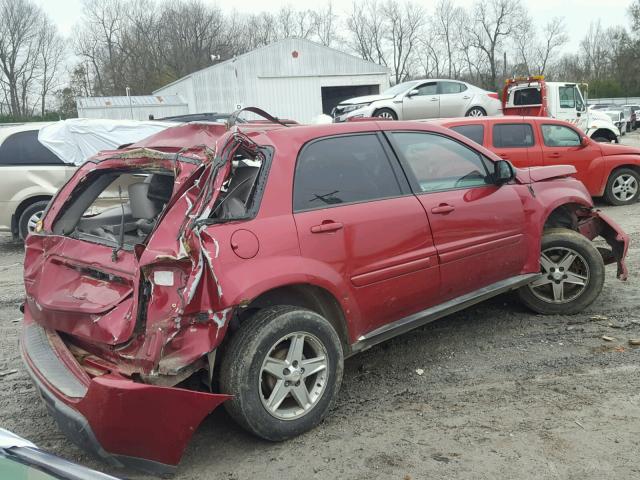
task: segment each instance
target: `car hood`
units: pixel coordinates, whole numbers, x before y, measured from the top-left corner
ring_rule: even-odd
[[[631,154],[640,155],[640,148],[635,147],[627,145],[618,144],[598,143],[604,156],[619,155],[627,155]]]
[[[567,177],[575,175],[577,171],[575,167],[571,165],[554,165],[552,166],[546,166],[525,168],[516,170],[516,177],[519,182],[524,183],[532,183]]]
[[[388,100],[394,98],[394,96],[388,95],[383,95],[380,94],[376,95],[370,95],[352,98],[341,102],[340,101],[339,105],[350,105],[366,103],[370,103],[375,101],[384,100]]]

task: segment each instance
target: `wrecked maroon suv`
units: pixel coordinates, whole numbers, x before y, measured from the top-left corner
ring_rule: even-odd
[[[628,237],[616,224],[592,208],[591,198],[569,165],[519,170],[455,132],[425,123],[372,121],[315,126],[253,124],[231,127],[197,124],[181,125],[123,149],[101,153],[81,167],[50,205],[39,227],[26,241],[24,324],[21,348],[28,369],[52,414],[68,437],[116,465],[126,464],[162,473],[177,464],[190,437],[205,416],[222,403],[241,426],[267,440],[284,440],[316,426],[329,411],[341,384],[344,358],[392,337],[506,291],[517,289],[525,305],[540,313],[576,313],[594,301],[604,286],[604,265],[617,262],[619,278],[624,279]],[[123,179],[129,186],[120,206],[96,214],[93,203],[108,186]],[[595,247],[590,241],[601,235],[610,247]]]

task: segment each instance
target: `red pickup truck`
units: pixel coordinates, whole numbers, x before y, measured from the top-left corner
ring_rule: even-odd
[[[589,138],[574,125],[568,122],[545,117],[503,116],[505,117],[456,118],[435,120],[433,122],[452,129],[489,149],[518,168],[567,164],[575,167],[577,171],[576,178],[583,182],[592,197],[604,197],[606,201],[614,205],[624,205],[636,202],[640,194],[640,149],[624,145],[597,142]]]

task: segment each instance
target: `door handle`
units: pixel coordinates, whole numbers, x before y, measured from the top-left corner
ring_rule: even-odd
[[[499,155],[501,158],[505,158],[505,159],[509,158],[508,154],[504,153],[500,153]]]
[[[436,101],[440,100],[436,97],[437,98],[430,98],[432,99],[429,101],[433,101],[431,102]]]
[[[311,233],[318,233],[333,232],[339,230],[343,228],[343,224],[338,222],[328,221],[324,221],[319,225],[315,225],[310,228]]]
[[[560,153],[556,152],[552,152],[554,153],[550,153],[549,156],[551,158],[560,158]]]
[[[442,203],[437,207],[431,208],[431,212],[435,214],[447,214],[455,210],[455,207],[451,205]]]
[[[463,96],[462,98],[466,100],[470,99],[472,97],[468,96]]]

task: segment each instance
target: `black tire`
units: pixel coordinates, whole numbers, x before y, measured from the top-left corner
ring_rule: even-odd
[[[251,433],[270,441],[281,441],[301,434],[311,429],[321,422],[333,406],[342,381],[343,369],[343,350],[338,334],[329,322],[319,314],[303,308],[288,306],[276,306],[260,310],[242,324],[229,343],[221,364],[220,377],[221,391],[235,396],[225,403],[226,410],[236,422]],[[294,333],[303,333],[320,342],[326,351],[327,364],[323,381],[324,387],[313,406],[299,417],[294,419],[281,419],[273,415],[263,403],[265,396],[263,392],[265,378],[261,374],[263,363],[276,344],[286,336]],[[311,390],[317,387],[318,377],[312,376],[302,382],[311,381]],[[291,393],[282,403],[295,401]]]
[[[549,292],[549,296],[554,295],[553,288],[552,272],[546,272],[541,261],[541,272],[550,274],[541,277],[539,281],[550,283],[536,288],[532,287],[536,282],[520,288],[518,292],[521,300],[526,306],[535,312],[543,314],[562,314],[569,315],[578,313],[590,305],[599,295],[603,287],[605,274],[603,258],[592,242],[579,233],[569,229],[555,228],[546,231],[542,239],[541,251],[549,254],[547,258],[552,259],[553,252],[559,252],[563,249],[569,249],[579,255],[566,271],[561,267],[562,272],[558,272],[558,268],[554,268],[554,273],[561,275],[568,273],[577,277],[576,273],[586,278],[583,288],[569,283],[567,289],[563,279],[562,284],[564,293],[569,293],[569,297],[573,292],[580,291],[573,298],[569,298],[563,303],[555,303],[551,300],[546,301],[540,297]],[[583,261],[586,265],[587,269],[579,269]],[[577,268],[577,272],[571,271],[570,268]],[[537,296],[534,291],[538,292]]]
[[[389,117],[393,120],[397,120],[398,118],[396,113],[392,110],[388,108],[382,108],[380,109],[375,111],[374,116],[374,117],[385,118],[389,118]]]
[[[607,202],[613,205],[619,206],[622,205],[627,205],[637,202],[640,195],[640,174],[635,170],[628,168],[620,168],[613,171],[610,175],[605,188],[604,197]],[[622,198],[622,193],[618,191],[618,196],[616,196],[616,192],[614,192],[614,188],[619,187],[624,178],[631,179],[633,183],[630,185],[624,185],[621,187],[629,189],[625,191],[625,195],[631,195],[627,198]]]
[[[486,112],[483,108],[479,107],[472,107],[472,108],[468,110],[465,116],[470,117],[476,117],[487,116]]]
[[[602,136],[595,136],[597,137],[592,137],[592,140],[599,143],[611,143],[611,141],[609,138]]]
[[[18,221],[18,231],[19,237],[23,242],[30,232],[29,223],[30,219],[35,215],[38,215],[40,219],[49,202],[47,201],[37,201],[24,209],[20,215]]]

